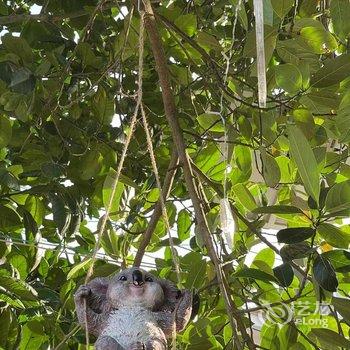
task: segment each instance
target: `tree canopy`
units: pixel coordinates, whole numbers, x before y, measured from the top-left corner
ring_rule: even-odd
[[[266,61],[267,95],[266,109],[258,106],[255,18],[252,0],[167,0],[163,1],[83,0],[11,0],[0,3],[0,27],[2,31],[0,50],[0,349],[86,349],[85,331],[78,326],[74,309],[73,294],[91,268],[94,276],[106,276],[134,263],[176,282],[176,263],[180,270],[180,285],[197,290],[201,300],[198,316],[177,339],[178,349],[350,349],[350,286],[349,282],[350,262],[350,164],[348,160],[350,136],[350,0],[264,0],[264,41]],[[142,113],[147,120],[162,190],[158,187]],[[222,199],[228,198],[227,211],[232,213],[235,224],[228,233],[224,227]],[[167,216],[162,215],[161,193],[164,198]],[[129,136],[130,140],[123,164],[123,152]],[[144,27],[140,16],[146,10]],[[140,34],[145,41],[140,51]],[[172,239],[167,235],[170,224]]]

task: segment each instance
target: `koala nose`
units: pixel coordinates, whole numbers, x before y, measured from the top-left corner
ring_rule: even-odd
[[[139,270],[134,270],[132,274],[133,282],[136,285],[142,285],[144,283],[143,279],[143,275],[141,271]]]

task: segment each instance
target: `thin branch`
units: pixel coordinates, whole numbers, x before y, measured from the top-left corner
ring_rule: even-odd
[[[239,350],[243,349],[244,344],[238,339],[237,326],[243,337],[243,340],[251,350],[255,350],[256,348],[252,340],[247,332],[245,324],[238,313],[238,309],[230,296],[228,285],[221,267],[221,263],[216,253],[203,209],[195,182],[191,166],[187,152],[182,132],[177,117],[174,95],[170,83],[170,78],[167,66],[167,61],[163,49],[161,39],[158,32],[153,11],[150,0],[144,0],[146,14],[145,19],[145,24],[149,37],[152,50],[156,64],[156,69],[158,73],[162,95],[166,117],[168,121],[177,150],[181,165],[182,165],[186,184],[193,204],[197,222],[198,230],[201,233],[211,259],[214,265],[222,296],[224,300],[230,322],[235,339],[235,343]]]
[[[84,9],[77,11],[60,15],[52,15],[43,13],[37,14],[14,14],[6,16],[0,16],[0,25],[6,25],[23,22],[30,20],[34,21],[51,22],[49,23],[61,21],[65,19],[72,19],[87,15],[91,15],[91,11],[87,9]],[[104,11],[110,9],[115,6],[115,2],[111,2],[104,5],[101,10]]]
[[[72,329],[63,339],[55,348],[54,350],[59,350],[63,345],[67,344],[67,342],[80,328],[80,326],[78,325]]]

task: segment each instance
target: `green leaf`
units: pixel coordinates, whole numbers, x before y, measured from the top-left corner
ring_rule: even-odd
[[[248,21],[247,14],[245,8],[240,1],[241,0],[230,0],[230,2],[236,9],[236,6],[240,4],[240,5],[238,9],[238,18],[241,24],[245,30],[248,30]]]
[[[292,327],[292,325],[288,323],[283,325],[278,335],[281,345],[281,349],[298,350],[305,350],[305,348],[301,347],[299,347],[297,342],[298,336],[298,331],[294,325]]]
[[[317,90],[313,89],[307,94],[301,97],[300,102],[307,107],[310,112],[315,113],[329,113],[333,110],[337,109],[339,105],[339,96],[332,93],[327,89]],[[312,127],[312,132],[316,125],[312,126],[312,121],[314,119],[312,115],[312,120],[309,114],[308,119],[308,124]],[[302,129],[304,133],[307,130]]]
[[[182,209],[178,214],[177,223],[177,233],[180,240],[183,241],[189,238],[190,236],[190,229],[192,224],[191,217],[189,213],[186,209]]]
[[[276,323],[271,324],[267,322],[266,321],[262,328],[260,333],[261,341],[260,346],[266,349],[273,350],[280,350],[281,348],[279,341],[278,335],[280,331],[279,326],[276,321]]]
[[[0,349],[12,350],[16,349],[15,344],[17,343],[20,329],[19,329],[16,312],[15,312],[8,307],[3,307],[0,313],[0,334],[2,335],[0,339]],[[10,303],[10,305],[16,307],[16,306]],[[20,301],[17,302],[20,303]]]
[[[49,178],[58,178],[62,176],[63,174],[64,169],[58,164],[52,163],[44,163],[46,164],[42,164],[41,169],[42,174],[46,177]]]
[[[275,252],[270,248],[266,248],[261,250],[260,250],[255,257],[252,263],[251,267],[255,267],[262,270],[270,274],[271,270],[271,266],[273,266],[275,261]]]
[[[4,115],[0,115],[0,149],[6,146],[7,146],[11,139],[12,135],[12,128],[10,120],[5,116]]]
[[[320,88],[331,86],[339,83],[348,77],[350,69],[350,54],[344,54],[346,55],[341,55],[333,59],[326,60],[322,68],[319,69],[312,77],[310,82],[311,86],[315,87]]]
[[[315,233],[314,229],[310,227],[291,227],[293,228],[288,228],[280,230],[277,233],[277,238],[279,243],[285,243],[289,244],[301,242],[312,237]]]
[[[100,86],[96,94],[94,95],[92,104],[96,119],[101,123],[105,125],[109,125],[111,122],[114,115],[115,111],[114,99],[108,96],[107,95],[106,90],[101,87]]]
[[[119,177],[119,181],[123,183],[128,186],[132,187],[137,190],[139,190],[139,186],[130,178],[122,174],[120,174]]]
[[[22,226],[21,225],[21,218],[17,212],[11,207],[7,205],[0,205],[0,230],[2,230],[6,232],[17,229]]]
[[[28,69],[24,68],[22,68],[13,73],[11,80],[10,86],[14,92],[25,94],[29,93],[33,91],[35,87],[35,78],[32,73]],[[17,107],[18,111],[20,112],[19,108],[23,108],[26,112],[26,109],[27,111],[26,104],[25,104],[20,107]]]
[[[256,208],[252,210],[253,213],[264,214],[303,214],[302,210],[294,206],[284,205],[275,205],[271,206],[268,206]]]
[[[274,187],[279,183],[281,176],[280,168],[279,168],[278,164],[275,159],[275,158],[268,154],[264,148],[261,148],[260,151],[261,151],[261,155],[263,168],[262,167],[263,172],[263,176],[265,180],[266,185],[270,187]]]
[[[324,328],[312,328],[311,332],[319,341],[330,349],[334,349],[335,347],[339,347],[347,349],[350,349],[350,341],[338,333],[332,330]]]
[[[100,152],[96,149],[92,149],[90,150],[89,150],[79,159],[77,167],[79,168],[79,175],[82,180],[88,180],[92,178],[97,176],[100,172],[102,167],[103,158]]]
[[[7,111],[11,112],[16,110],[18,107],[20,103],[23,98],[21,95],[13,92],[8,92],[10,91],[3,93],[0,98],[0,102],[3,106],[4,104],[4,110]]]
[[[0,15],[8,15],[8,8],[6,3],[0,3]]]
[[[29,321],[28,324],[25,324],[22,330],[21,339],[18,349],[21,350],[30,350],[39,349],[43,347],[44,342],[48,339],[48,335],[38,334],[32,331],[29,326],[31,321]]]
[[[297,125],[303,132],[305,136],[309,139],[310,139],[314,136],[315,132],[315,124],[314,119],[312,114],[309,110],[300,108],[293,111],[293,116],[295,121]]]
[[[197,29],[197,18],[195,15],[191,14],[185,14],[187,15],[182,15],[177,18],[176,19],[174,23],[180,29],[189,36],[191,36],[196,33]]]
[[[232,190],[234,193],[237,200],[247,209],[251,211],[253,211],[257,206],[253,196],[252,195],[247,187],[243,184],[238,184],[234,186],[233,186]]]
[[[27,64],[31,63],[33,60],[33,56],[32,51],[26,40],[21,37],[15,37],[8,33],[9,34],[5,34],[2,38],[2,42],[4,46],[7,51],[15,54],[22,59],[23,62]]]
[[[207,113],[205,113],[200,115],[196,118],[199,124],[205,131],[220,132],[224,132],[224,127],[222,121],[222,120],[219,114]]]
[[[114,169],[110,169],[110,171],[106,177],[103,186],[102,194],[104,207],[107,208],[108,205],[111,199],[112,191],[116,176],[116,172]],[[125,185],[121,182],[119,181],[116,186],[116,187],[112,201],[112,205],[109,212],[114,213],[118,212],[120,204],[121,199],[124,191]]]
[[[201,171],[207,174],[217,166],[220,161],[221,155],[216,145],[212,143],[211,142],[208,146],[202,149],[201,150],[195,160],[195,164],[201,169]]]
[[[0,300],[8,304],[14,308],[19,309],[25,309],[26,307],[21,300],[16,298],[12,298],[6,294],[0,292]],[[0,334],[4,334],[2,333],[1,332],[1,321],[0,323]]]
[[[328,260],[324,256],[318,255],[313,264],[313,274],[315,279],[320,286],[324,289],[331,292],[335,292],[337,289],[338,285],[338,281],[334,270],[332,266]]]
[[[285,244],[280,250],[280,255],[284,261],[290,261],[294,259],[298,259],[306,257],[311,254],[313,250],[310,245],[310,244],[304,241],[301,241],[301,242],[289,244]]]
[[[331,33],[330,33],[322,27],[303,27],[300,32],[301,37],[305,40],[309,47],[316,53],[321,54],[327,51],[334,51],[338,48],[338,43]]]
[[[316,65],[318,66],[317,55],[313,53],[303,39],[299,37],[294,38],[286,40],[279,40],[277,43],[277,53],[285,63],[290,63],[296,66],[301,70],[300,64],[309,65]]]
[[[219,53],[222,49],[222,48],[218,40],[213,36],[203,31],[199,31],[197,38],[197,41],[199,45],[209,52],[210,50],[219,51]]]
[[[277,15],[281,18],[285,18],[283,17],[287,14],[294,4],[294,0],[271,0],[271,2],[273,9]]]
[[[285,263],[283,264],[278,266],[272,269],[275,276],[278,280],[281,286],[282,285],[284,287],[289,287],[292,282],[294,277],[294,273],[292,268],[289,263]]]
[[[157,202],[159,199],[160,193],[159,188],[152,188],[150,192],[147,195],[146,202],[144,206],[144,210],[145,208],[146,210],[154,207],[154,206]]]
[[[185,287],[188,288],[198,288],[201,284],[202,279],[205,274],[206,268],[206,261],[203,259],[201,254],[196,252],[192,252],[185,255],[181,260],[181,267],[184,271],[188,271],[188,275],[187,275]]]
[[[120,254],[120,240],[118,235],[114,230],[110,222],[108,222],[104,233],[102,237],[101,244],[106,253],[107,254],[114,258],[118,258]]]
[[[86,271],[84,270],[88,269],[92,262],[92,260],[91,258],[87,258],[79,263],[74,265],[72,269],[68,272],[67,276],[67,280],[77,277],[77,276],[81,271],[82,270]]]
[[[297,67],[289,63],[279,65],[275,67],[275,75],[277,86],[281,88],[290,94],[294,94],[299,91],[302,87],[303,79],[300,71]]]
[[[252,162],[251,151],[248,147],[240,145],[235,145],[233,157],[231,163],[232,167],[231,178],[231,183],[236,184],[241,183],[247,181],[251,175],[252,171]]]
[[[343,181],[345,182],[337,183],[328,191],[325,202],[325,207],[328,212],[335,212],[346,209],[350,209],[350,181]]]
[[[349,325],[350,323],[350,301],[349,299],[334,297],[333,295],[331,302],[335,309],[345,320]]]
[[[41,199],[38,197],[31,195],[30,195],[26,198],[25,203],[25,208],[31,215],[39,227],[42,224],[45,213],[45,208],[43,203]]]
[[[321,255],[331,262],[332,265],[336,272],[345,273],[349,273],[350,271],[350,252],[345,250],[332,250],[321,254]]]
[[[350,32],[350,22],[348,16],[350,12],[350,2],[347,0],[332,0],[330,3],[330,12],[334,31],[341,39],[345,40],[349,36]]]
[[[264,27],[264,33],[265,55],[265,59],[267,63],[270,61],[276,45],[277,32],[276,28],[273,27],[265,24]],[[256,41],[255,30],[252,30],[247,34],[246,39],[246,43],[244,47],[243,55],[247,57],[256,57]]]
[[[0,339],[0,348],[4,348],[5,344],[6,346],[6,341],[8,334],[11,322],[11,319],[12,313],[10,308],[5,308],[0,311],[0,334],[2,335]]]
[[[59,196],[54,194],[50,194],[50,200],[52,204],[52,208],[53,218],[56,224],[58,230],[60,234],[64,235],[68,229],[71,217],[71,214],[68,206],[63,199]]]
[[[79,42],[77,49],[77,55],[82,61],[83,66],[84,68],[90,66],[96,68],[98,68],[100,62],[98,58],[94,53],[91,47],[88,43],[83,42]]]
[[[350,141],[350,120],[349,116],[350,108],[350,91],[346,91],[343,95],[338,109],[337,115],[335,118],[336,125],[338,130],[339,138],[341,142],[348,142],[349,139]]]
[[[324,240],[329,244],[334,247],[341,248],[348,248],[350,241],[350,234],[341,230],[341,229],[331,224],[327,223],[322,223],[317,227],[317,231]]]
[[[12,254],[12,253],[8,255],[8,260],[11,265],[19,272],[19,277],[20,275],[21,280],[25,280],[28,274],[28,264],[27,260],[23,255],[17,254]]]
[[[258,269],[252,268],[243,268],[243,269],[236,272],[233,276],[239,278],[250,278],[260,280],[267,282],[278,282],[278,280],[271,274],[265,272]]]
[[[263,14],[264,24],[271,26],[273,25],[274,16],[274,12],[272,7],[271,0],[267,0],[263,1]],[[266,47],[265,48],[266,50]]]
[[[319,179],[319,173],[317,163],[313,152],[306,138],[299,128],[288,124],[287,128],[290,145],[290,151],[293,158],[296,164],[301,178],[304,184],[306,190],[308,194],[312,196],[316,203],[319,203],[320,186]]]
[[[37,299],[37,293],[34,288],[33,288],[28,284],[21,280],[15,278],[9,275],[9,273],[5,270],[0,270],[0,284],[5,290],[6,291],[11,293],[15,295],[15,296],[23,301],[36,301]]]

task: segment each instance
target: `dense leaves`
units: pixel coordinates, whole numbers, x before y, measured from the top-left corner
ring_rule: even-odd
[[[264,349],[349,348],[349,316],[350,228],[350,171],[349,160],[350,124],[350,4],[349,0],[264,0],[264,37],[267,74],[267,108],[258,109],[255,22],[252,0],[168,1],[152,2],[170,73],[178,119],[193,168],[194,181],[239,317],[249,332],[261,332],[253,338]],[[76,289],[84,280],[97,239],[97,233],[108,204],[112,199],[112,207],[94,267],[94,276],[107,276],[132,263],[149,227],[154,224],[141,265],[163,277],[177,281],[164,218],[153,219],[160,193],[157,188],[142,123],[137,124],[113,198],[113,182],[134,111],[138,66],[139,13],[131,1],[9,0],[0,4],[0,349],[85,349],[85,332],[77,327],[73,298]],[[180,164],[171,160],[175,147],[165,115],[154,57],[146,34],[143,74],[143,104],[148,119],[161,180],[171,184],[166,206],[184,287],[198,289],[201,302],[198,316],[178,338],[178,349],[231,349],[234,336],[203,237],[198,227]],[[228,228],[221,224],[219,202],[226,193],[233,213],[233,224]],[[300,316],[296,310],[289,320],[288,308],[300,306],[308,313]],[[329,305],[326,316],[316,307],[320,302]]]

